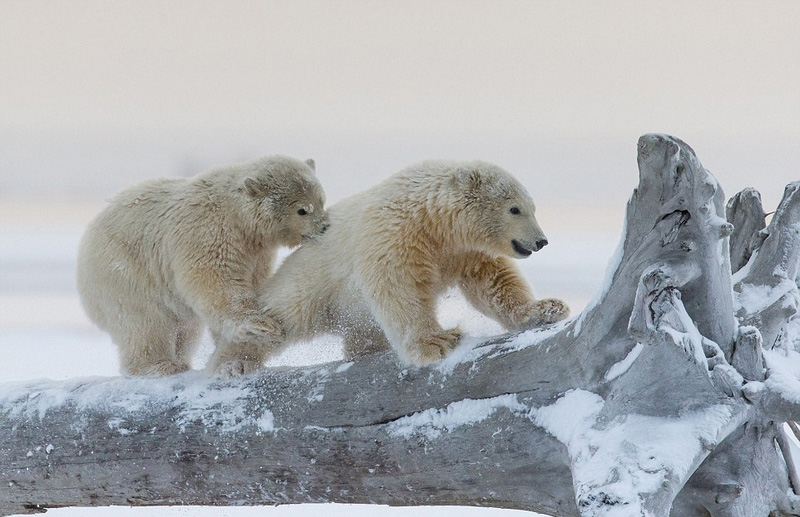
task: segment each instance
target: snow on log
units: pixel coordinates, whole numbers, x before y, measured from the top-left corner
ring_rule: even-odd
[[[197,371],[158,380],[112,378],[0,385],[0,515],[38,512],[50,507],[121,505],[267,505],[314,502],[373,503],[396,505],[474,505],[530,510],[557,516],[741,516],[796,515],[791,452],[793,444],[780,423],[800,419],[800,327],[794,317],[797,309],[798,211],[797,183],[790,186],[767,230],[755,220],[739,234],[723,216],[724,198],[720,187],[687,144],[667,135],[644,135],[638,142],[639,183],[628,203],[624,234],[602,291],[582,314],[551,327],[508,334],[484,341],[467,340],[449,358],[429,368],[402,368],[391,353],[308,367],[271,369],[236,380],[215,380]],[[756,244],[736,254],[746,265],[731,279],[730,237]],[[763,218],[763,211],[734,207],[748,205],[742,201],[728,203],[730,221]]]

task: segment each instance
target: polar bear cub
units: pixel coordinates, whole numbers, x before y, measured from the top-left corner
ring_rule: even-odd
[[[530,195],[520,183],[500,167],[481,161],[465,162],[428,161],[403,170],[377,186],[330,207],[331,231],[293,252],[261,289],[260,307],[284,326],[287,342],[310,338],[323,332],[342,335],[347,358],[393,347],[403,362],[421,366],[443,359],[458,343],[462,333],[456,328],[442,329],[436,319],[436,298],[451,286],[458,286],[472,305],[510,330],[552,323],[567,317],[569,309],[562,301],[554,299],[537,300],[512,259],[528,257],[548,243],[535,217],[535,207]],[[278,350],[278,340],[266,344],[262,352],[265,357]]]
[[[218,374],[233,375],[251,372],[250,349],[280,338],[283,330],[269,317],[260,313],[256,295],[272,270],[278,246],[296,247],[304,240],[321,235],[328,226],[324,192],[315,176],[313,160],[305,162],[284,156],[272,156],[242,164],[214,169],[192,178],[149,180],[119,193],[89,225],[79,247],[77,277],[79,293],[86,313],[100,328],[108,332],[119,349],[122,372],[132,376],[162,376],[188,370],[203,325],[207,325],[217,348],[211,362]]]

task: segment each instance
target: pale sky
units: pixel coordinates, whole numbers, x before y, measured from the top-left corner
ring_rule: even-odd
[[[278,153],[314,158],[332,201],[355,192],[414,162],[429,158],[488,159],[518,175],[539,204],[623,203],[636,183],[635,140],[645,132],[667,132],[688,141],[730,194],[752,184],[774,205],[787,181],[800,179],[800,2],[796,1],[404,1],[56,1],[2,0],[0,24],[0,199],[46,197],[85,199],[104,197],[145,177],[200,173],[206,167]]]

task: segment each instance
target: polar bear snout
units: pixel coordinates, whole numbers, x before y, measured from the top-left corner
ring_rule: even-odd
[[[324,220],[316,224],[314,228],[302,234],[302,239],[307,240],[314,239],[321,236],[326,233],[330,226],[326,216]]]
[[[326,212],[324,217],[316,223],[316,228],[314,229],[313,236],[320,236],[326,233],[330,226],[330,223]]]
[[[513,239],[511,243],[514,250],[519,256],[524,257],[528,257],[534,252],[538,251],[548,244],[548,240],[543,237],[531,244],[520,242],[519,240]]]

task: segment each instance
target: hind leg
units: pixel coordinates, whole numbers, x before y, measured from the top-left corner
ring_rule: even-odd
[[[119,352],[122,374],[132,376],[164,376],[187,370],[189,366],[184,353],[179,357],[176,349],[179,339],[179,329],[183,329],[182,348],[188,349],[193,325],[183,326],[182,321],[169,307],[181,303],[174,299],[165,299],[168,295],[161,283],[154,278],[149,270],[121,244],[106,237],[105,232],[89,229],[81,246],[77,279],[82,303],[89,317],[102,329],[109,333]]]
[[[200,338],[203,328],[202,322],[193,315],[183,319],[178,326],[177,330],[175,346],[175,356],[179,363],[187,364],[187,370],[200,343]]]
[[[174,315],[164,311],[159,311],[157,307],[149,307],[119,315],[122,325],[111,331],[112,338],[119,347],[122,373],[129,376],[157,377],[175,374],[189,369],[189,363],[185,358],[177,356],[177,346],[182,327],[180,322]],[[190,336],[191,332],[180,339],[185,339]]]
[[[349,361],[364,356],[382,352],[390,349],[390,345],[382,329],[375,322],[369,322],[347,327],[343,331],[343,343],[345,360]]]

